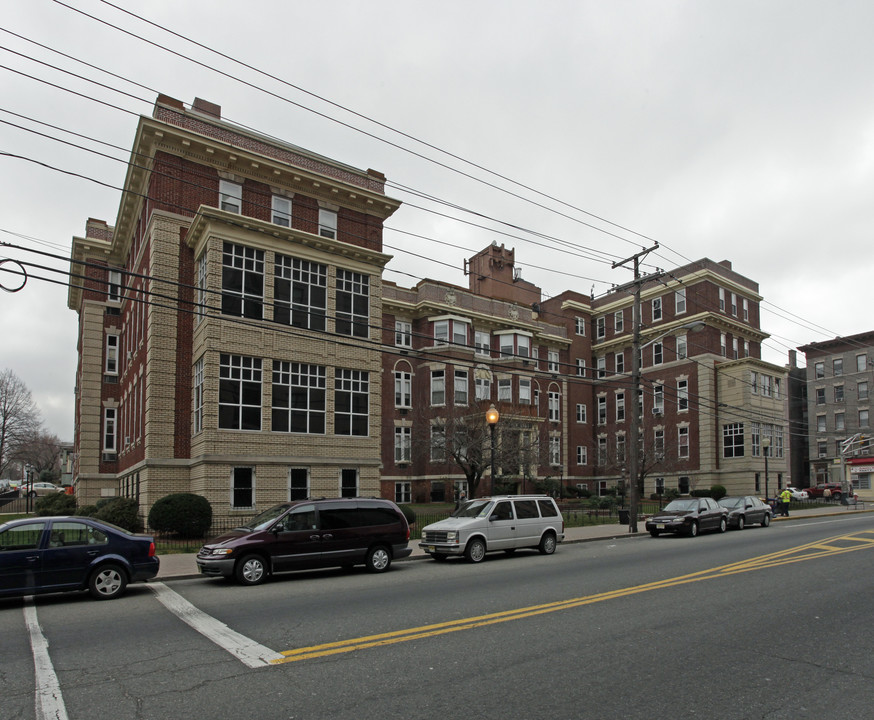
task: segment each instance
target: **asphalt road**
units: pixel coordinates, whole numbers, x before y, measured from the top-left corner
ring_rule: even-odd
[[[781,522],[772,526],[697,538],[649,537],[567,545],[548,558],[529,552],[492,556],[476,567],[462,561],[397,563],[387,575],[332,571],[293,574],[252,589],[205,578],[134,586],[118,601],[96,602],[83,595],[0,600],[0,719],[59,718],[389,718],[855,718],[871,716],[874,668],[874,608],[871,579],[874,568],[874,516],[867,514]]]

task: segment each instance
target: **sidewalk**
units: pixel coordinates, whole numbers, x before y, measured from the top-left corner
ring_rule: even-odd
[[[566,528],[564,543],[575,543],[602,540],[612,540],[649,537],[644,528],[644,520],[638,519],[638,533],[628,533],[628,525],[613,524]],[[160,555],[160,569],[155,581],[161,581],[199,577],[194,553]],[[815,508],[807,510],[793,510],[790,518],[774,517],[771,522],[779,522],[793,519],[874,512],[874,508],[859,510],[846,506],[837,505],[827,508]],[[418,541],[411,540],[412,554],[400,562],[428,559],[427,555],[418,547]]]

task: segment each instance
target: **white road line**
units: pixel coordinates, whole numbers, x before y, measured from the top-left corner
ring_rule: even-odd
[[[25,622],[29,632],[35,671],[36,696],[35,703],[35,712],[37,720],[67,720],[68,716],[65,707],[58,679],[48,653],[48,642],[43,634],[39,624],[32,596],[27,596],[25,600],[24,611]]]
[[[226,625],[200,610],[164,584],[159,582],[148,584],[165,607],[198,632],[234,656],[251,669],[272,664],[272,661],[283,659],[282,655],[232,630]]]

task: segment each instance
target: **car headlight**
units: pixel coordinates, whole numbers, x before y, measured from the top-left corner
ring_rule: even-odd
[[[446,535],[447,542],[457,543],[459,538],[458,535],[458,531],[448,531]]]
[[[229,555],[233,552],[233,548],[214,548],[211,554],[214,556],[225,556]]]

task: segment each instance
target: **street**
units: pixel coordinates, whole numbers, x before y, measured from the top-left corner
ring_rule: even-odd
[[[855,718],[868,716],[874,696],[866,680],[873,674],[871,580],[874,563],[874,516],[865,514],[781,522],[770,527],[697,537],[647,537],[564,545],[549,558],[528,551],[490,556],[480,564],[423,561],[399,562],[384,576],[332,570],[288,575],[254,588],[205,579],[132,585],[120,600],[99,603],[83,595],[0,600],[0,720],[52,717],[175,718],[641,718],[666,717],[779,718]]]

